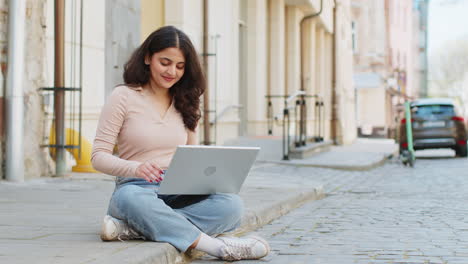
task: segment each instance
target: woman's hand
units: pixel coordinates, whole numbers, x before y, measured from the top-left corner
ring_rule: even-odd
[[[135,173],[137,178],[141,178],[146,180],[149,182],[161,182],[162,180],[161,173],[162,175],[163,171],[154,161],[146,161],[138,166]]]

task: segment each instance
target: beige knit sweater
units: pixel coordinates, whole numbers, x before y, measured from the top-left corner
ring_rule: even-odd
[[[94,142],[91,160],[94,168],[104,173],[116,176],[129,177],[135,177],[135,170],[141,163],[150,160],[155,160],[162,169],[167,169],[178,145],[196,144],[196,134],[185,128],[182,117],[175,108],[173,102],[164,116],[160,116],[152,101],[142,93],[142,87],[132,88],[125,86],[120,86],[115,88],[102,110]],[[118,148],[118,156],[112,154],[115,144]]]

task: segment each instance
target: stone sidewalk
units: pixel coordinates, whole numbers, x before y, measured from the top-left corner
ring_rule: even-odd
[[[259,162],[285,165],[328,168],[346,170],[368,170],[381,165],[390,157],[398,155],[398,147],[394,140],[388,139],[376,139],[358,138],[353,144],[346,146],[331,146],[330,150],[325,152],[315,154],[309,158],[303,159],[294,159],[287,161],[282,160],[282,143],[281,138],[273,137],[267,137],[265,138],[240,138],[229,142],[230,145],[247,146],[259,146],[261,150],[257,159]]]
[[[114,187],[113,178],[102,174],[80,174],[74,173],[62,178],[43,178],[22,183],[13,183],[0,181],[0,263],[174,263],[188,261],[187,256],[181,254],[169,244],[143,241],[115,242],[102,242],[99,237],[100,225],[107,208],[107,204]],[[307,201],[321,198],[325,195],[323,189],[323,182],[318,182],[312,177],[300,177],[289,170],[284,170],[285,167],[306,165],[328,167],[335,166],[350,169],[357,168],[362,169],[364,161],[368,167],[376,166],[381,163],[380,159],[371,160],[360,158],[372,155],[387,158],[394,154],[396,147],[392,142],[379,140],[358,140],[354,145],[343,147],[333,147],[330,152],[320,154],[306,160],[292,161],[286,164],[277,160],[280,164],[261,162],[256,163],[245,183],[240,194],[244,201],[247,209],[242,226],[235,232],[238,234],[245,233],[265,224]]]

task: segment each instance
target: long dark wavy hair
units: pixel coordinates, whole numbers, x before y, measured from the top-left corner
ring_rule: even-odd
[[[194,132],[198,122],[201,117],[200,108],[200,96],[204,93],[206,86],[206,82],[198,56],[194,47],[188,36],[185,33],[173,26],[163,26],[149,35],[139,48],[135,50],[129,60],[124,66],[123,80],[125,84],[131,87],[136,87],[145,85],[150,82],[151,75],[149,65],[145,65],[145,57],[154,55],[153,54],[172,47],[179,48],[183,54],[185,59],[185,70],[182,78],[169,89],[169,93],[173,97],[175,108],[179,111],[182,116],[185,127]]]

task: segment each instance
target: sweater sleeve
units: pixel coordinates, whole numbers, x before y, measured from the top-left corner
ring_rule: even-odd
[[[100,116],[94,141],[91,159],[92,164],[95,169],[106,174],[125,177],[135,177],[135,172],[137,168],[141,163],[136,161],[125,160],[113,155],[112,153],[122,126],[125,120],[127,109],[127,87],[116,87],[112,93],[103,108]]]

